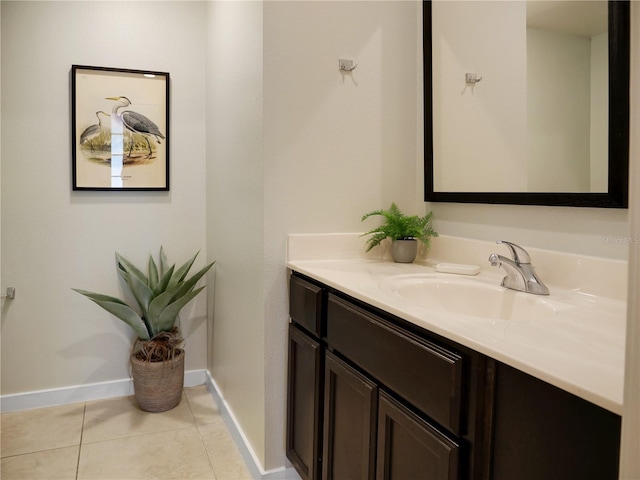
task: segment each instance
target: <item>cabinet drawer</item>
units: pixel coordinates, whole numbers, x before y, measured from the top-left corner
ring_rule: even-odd
[[[330,293],[327,305],[327,341],[328,345],[348,358],[375,378],[446,428],[457,435],[461,433],[461,417],[463,358],[456,353],[424,339],[403,331],[389,322],[360,308]]]
[[[293,321],[318,337],[322,337],[322,296],[323,292],[322,288],[293,274],[290,280],[290,299],[289,312]]]

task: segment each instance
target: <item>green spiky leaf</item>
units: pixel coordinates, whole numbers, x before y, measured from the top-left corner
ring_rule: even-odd
[[[168,287],[169,282],[173,274],[175,266],[173,264],[162,276],[153,290],[154,295],[157,296],[166,291]]]
[[[158,324],[161,331],[165,331],[174,325],[180,310],[190,301],[206,287],[200,287],[177,300],[165,308],[159,317]]]
[[[177,270],[174,265],[169,266],[162,246],[157,263],[151,256],[148,263],[148,278],[143,272],[121,255],[116,252],[117,264],[117,271],[125,281],[137,303],[141,314],[121,300],[114,297],[78,289],[74,289],[117,317],[132,327],[140,339],[146,340],[162,332],[169,332],[173,330],[180,310],[199,293],[205,288],[195,288],[196,283],[202,278],[215,262],[206,265],[193,275],[187,279],[186,278],[198,254],[198,252]]]
[[[130,275],[129,278],[128,285],[142,312],[144,318],[149,318],[149,305],[155,296],[152,290],[140,279],[135,275]]]
[[[166,272],[168,267],[168,262],[163,248],[161,245],[159,255],[159,262],[160,276],[164,276]]]
[[[158,283],[159,279],[159,275],[158,268],[152,256],[149,257],[148,272],[148,278],[149,282],[148,286],[153,290],[155,289]]]
[[[140,315],[118,298],[79,289],[72,289],[85,296],[107,311],[126,323],[133,329],[140,339],[147,340],[150,338],[146,325]]]
[[[176,300],[182,296],[188,294],[194,287],[201,277],[205,275],[215,262],[212,262],[204,267],[200,270],[194,274],[187,280],[181,283],[181,287],[176,294],[174,300]]]
[[[162,331],[159,321],[160,316],[162,313],[171,302],[183,285],[179,284],[170,289],[161,293],[152,300],[149,306],[149,314],[147,318],[153,334],[155,334]]]
[[[143,282],[148,285],[148,279],[144,273],[123,257],[120,254],[116,253],[117,260],[118,262],[118,266],[119,270],[136,276]]]
[[[169,288],[173,287],[179,282],[183,281],[190,269],[199,253],[198,251],[193,257],[179,268],[175,270],[171,280],[169,283]]]

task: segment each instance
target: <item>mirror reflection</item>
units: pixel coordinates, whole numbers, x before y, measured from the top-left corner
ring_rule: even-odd
[[[434,187],[436,191],[465,192],[607,192],[608,78],[607,1],[541,1],[531,0],[526,2],[433,1],[433,98],[434,158],[444,160],[434,164]],[[476,82],[468,82],[468,73],[476,76]]]

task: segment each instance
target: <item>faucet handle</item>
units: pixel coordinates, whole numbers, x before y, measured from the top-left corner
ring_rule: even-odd
[[[512,258],[517,265],[524,264],[531,264],[531,259],[527,251],[522,247],[514,243],[501,240],[495,242],[498,244],[503,244],[507,246],[511,252]]]

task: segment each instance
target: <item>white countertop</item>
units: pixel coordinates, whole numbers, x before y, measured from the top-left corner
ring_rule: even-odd
[[[561,302],[568,300],[580,306],[567,314],[560,314],[552,318],[532,321],[497,320],[452,314],[440,309],[422,307],[396,294],[384,285],[388,278],[398,275],[427,273],[444,277],[461,277],[453,274],[436,272],[428,261],[410,264],[398,264],[386,259],[356,257],[328,259],[326,254],[317,255],[323,259],[309,259],[310,254],[292,254],[290,245],[287,267],[387,312],[534,376],[617,414],[622,414],[626,312],[626,303],[623,299],[598,296],[576,289],[569,289],[548,283],[551,293],[549,300]],[[482,266],[480,275],[469,278],[498,285],[504,275],[500,269]],[[614,272],[618,273],[621,265],[615,265]],[[513,292],[518,295],[531,295],[525,293]]]

